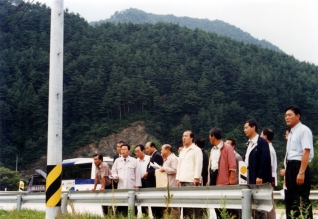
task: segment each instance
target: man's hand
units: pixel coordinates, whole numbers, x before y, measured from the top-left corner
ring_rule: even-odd
[[[235,185],[236,181],[236,179],[234,178],[230,178],[229,183],[231,185]]]
[[[194,186],[196,186],[200,184],[200,179],[196,178],[194,178]]]
[[[285,169],[281,169],[280,172],[280,176],[285,176]]]
[[[260,178],[256,178],[256,184],[258,185],[262,184],[263,180]]]
[[[96,188],[92,188],[94,189],[91,189],[91,192],[94,192]]]
[[[180,185],[180,181],[177,181],[177,187],[178,187],[182,186]]]
[[[99,191],[101,192],[104,191],[104,188],[101,187]]]
[[[161,172],[165,172],[164,168],[162,166],[160,169]]]
[[[147,172],[143,174],[142,177],[143,179],[147,178],[148,174],[148,172]]]
[[[304,183],[305,175],[303,174],[298,174],[297,177],[296,182],[298,186],[305,184]]]

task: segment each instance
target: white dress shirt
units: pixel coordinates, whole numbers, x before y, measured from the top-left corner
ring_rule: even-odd
[[[149,155],[145,155],[143,159],[142,160],[139,158],[137,158],[137,161],[140,174],[140,178],[141,178],[143,174],[147,172],[147,167],[150,161],[150,157]]]
[[[257,146],[257,142],[259,137],[258,133],[254,138],[248,141],[247,152],[246,150],[245,158],[245,162],[247,167],[248,167],[248,163],[250,152],[255,148],[253,147]]]
[[[287,154],[286,156],[287,160],[297,160],[301,161],[302,157],[303,150],[305,149],[309,149],[310,151],[309,162],[311,161],[314,155],[313,142],[313,138],[311,130],[300,122],[297,125],[292,128],[288,136],[287,149]]]
[[[273,143],[269,143],[270,154],[271,158],[272,176],[273,177],[275,178],[275,186],[277,186],[277,158],[275,150],[272,144]]]
[[[201,149],[192,143],[189,147],[185,147],[181,150],[178,163],[178,166],[176,179],[181,182],[194,182],[195,177],[196,178],[200,180],[201,176],[203,161],[203,157]]]
[[[117,159],[116,159],[112,167],[112,175],[114,178],[118,178],[118,189],[132,189],[136,186],[140,187],[141,185],[141,179],[139,171],[138,164],[136,159],[130,156],[126,157],[127,158],[121,157]]]
[[[216,170],[218,169],[219,161],[221,154],[221,150],[223,146],[223,141],[221,141],[218,145],[213,147],[211,150],[210,163],[211,161],[211,168],[212,170]]]

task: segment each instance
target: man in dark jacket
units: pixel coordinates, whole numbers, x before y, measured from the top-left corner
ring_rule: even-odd
[[[270,155],[269,146],[266,140],[257,134],[257,122],[254,120],[247,120],[244,125],[244,132],[248,139],[246,151],[245,155],[244,160],[248,169],[248,184],[256,184],[271,183],[272,179],[271,168],[271,160]],[[252,214],[254,218],[262,218],[266,219],[266,211],[256,211]]]
[[[150,167],[150,163],[156,163],[161,166],[163,165],[163,159],[161,155],[161,153],[156,150],[156,146],[154,142],[148,142],[145,147],[145,149],[149,156],[151,156],[150,158],[150,162],[147,167],[147,172],[143,174],[142,178],[146,178],[147,183],[147,187],[156,187],[155,168],[154,169],[151,165]],[[154,217],[158,218],[162,218],[163,216],[163,211],[162,207],[152,207],[152,212]]]
[[[200,138],[197,138],[195,142],[195,145],[199,147],[202,151],[203,159],[202,171],[201,176],[202,176],[202,180],[201,184],[204,186],[205,186],[207,182],[208,170],[208,166],[209,158],[207,154],[206,154],[204,150],[205,144],[205,143],[204,139]]]

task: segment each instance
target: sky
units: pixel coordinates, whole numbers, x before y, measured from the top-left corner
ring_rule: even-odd
[[[250,34],[254,37],[260,40],[264,39],[277,46],[287,54],[293,56],[300,61],[304,61],[318,65],[318,0],[306,0],[302,1],[298,0],[111,0],[64,0],[64,8],[68,8],[70,12],[78,13],[82,17],[89,22],[107,19],[117,11],[122,11],[131,8],[139,9],[149,13],[164,15],[168,14],[172,14],[179,17],[184,16],[202,19],[216,20],[221,20],[237,27]],[[51,7],[54,1],[63,1],[61,0],[35,0]]]

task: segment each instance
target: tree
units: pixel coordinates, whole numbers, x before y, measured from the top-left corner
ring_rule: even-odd
[[[12,171],[9,169],[4,167],[0,167],[0,189],[1,191],[5,190],[6,187],[7,189],[8,190],[13,191],[17,191],[19,186],[19,182],[21,179],[21,177],[18,172]]]

